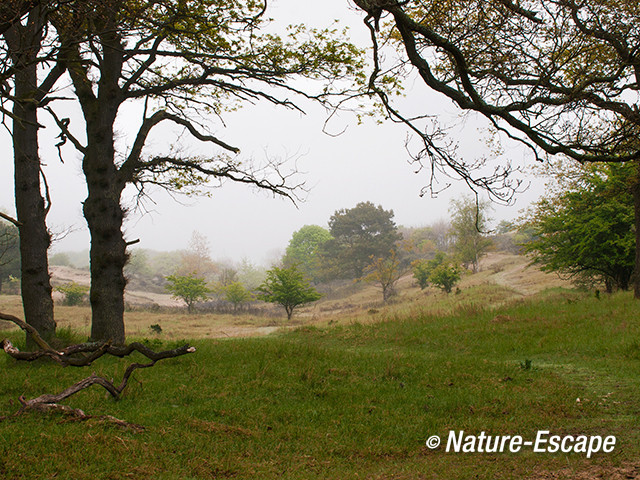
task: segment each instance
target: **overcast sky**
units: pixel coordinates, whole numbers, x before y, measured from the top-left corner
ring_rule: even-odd
[[[435,198],[419,194],[429,181],[428,172],[415,173],[405,146],[407,128],[389,123],[379,125],[373,120],[358,125],[354,114],[343,113],[329,125],[334,132],[346,129],[339,137],[332,137],[322,132],[327,113],[317,106],[304,104],[306,115],[265,104],[251,105],[225,117],[226,127],[213,123],[210,130],[229,144],[240,147],[242,157],[260,162],[268,158],[289,158],[295,160],[309,191],[297,207],[289,201],[258,192],[246,186],[227,183],[211,192],[212,197],[200,198],[172,197],[161,191],[153,191],[152,201],[145,204],[149,212],[131,211],[125,225],[126,240],[140,239],[139,247],[158,250],[185,249],[194,230],[209,238],[212,256],[217,259],[239,260],[246,257],[257,263],[267,263],[283,252],[293,232],[308,224],[326,225],[329,218],[337,209],[354,207],[358,202],[369,201],[394,211],[397,225],[422,226],[447,217],[450,200],[470,193],[462,183],[441,177],[442,184],[454,184]],[[70,228],[74,231],[53,245],[54,251],[81,250],[89,247],[89,236],[81,211],[81,203],[86,195],[78,154],[67,149],[63,165],[58,158],[54,145],[55,128],[49,127],[41,143],[41,155],[51,190],[53,205],[49,218],[50,228],[57,233]],[[301,2],[297,0],[275,0],[269,14],[280,22],[326,26],[336,19],[350,27],[352,42],[367,46],[368,34],[362,22],[362,16],[342,0],[328,0],[324,2]],[[427,91],[419,81],[407,83],[406,98],[399,100],[403,107],[440,115],[446,120],[454,117],[458,111],[452,104]],[[462,155],[475,157],[484,153],[482,123],[470,117],[451,133],[460,146]],[[0,134],[0,147],[3,152],[0,179],[0,208],[13,213],[12,155],[9,134],[4,129]],[[497,219],[515,218],[520,210],[540,194],[536,187],[519,196],[513,207],[496,207],[492,216]],[[127,136],[135,127],[135,108],[121,110],[118,136],[126,143]],[[517,162],[528,161],[522,148],[507,145],[505,156]],[[163,131],[151,139],[150,149],[163,149]],[[202,146],[186,140],[184,149],[202,153]]]

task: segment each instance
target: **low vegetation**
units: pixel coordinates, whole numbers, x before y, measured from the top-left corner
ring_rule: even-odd
[[[197,353],[138,373],[120,402],[109,401],[99,389],[82,392],[71,399],[74,407],[96,415],[108,414],[145,427],[144,431],[128,430],[95,419],[77,423],[59,415],[28,413],[14,418],[19,395],[32,398],[46,392],[54,393],[87,373],[46,363],[20,364],[6,356],[1,358],[0,381],[4,387],[0,395],[1,436],[0,474],[5,478],[159,478],[275,478],[298,479],[392,478],[397,479],[440,478],[466,478],[589,478],[617,472],[637,474],[640,434],[633,426],[640,420],[637,371],[640,358],[640,307],[628,293],[600,296],[559,289],[549,290],[529,298],[516,297],[495,309],[486,305],[508,296],[504,287],[481,285],[466,289],[461,296],[441,296],[440,313],[399,304],[367,316],[368,322],[353,320],[321,328],[306,326],[261,338],[196,340]],[[518,434],[531,439],[542,428],[558,434],[616,435],[615,452],[587,459],[578,454],[534,454],[529,450],[514,454],[458,454],[426,449],[425,440],[433,434],[445,437],[450,430],[492,434]],[[92,367],[100,375],[117,377],[125,367],[125,362],[103,358]],[[175,344],[156,334],[146,343],[157,348],[171,348]],[[13,330],[6,333],[19,344],[22,336]]]

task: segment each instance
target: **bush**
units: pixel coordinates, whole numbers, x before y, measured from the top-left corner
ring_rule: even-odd
[[[76,306],[81,304],[89,290],[89,287],[83,285],[77,284],[76,282],[72,282],[59,286],[54,289],[64,294],[65,298],[64,299],[63,304],[69,306]]]
[[[452,289],[460,279],[460,271],[457,266],[446,264],[441,264],[433,270],[429,278],[430,282],[447,293],[451,293]]]
[[[413,262],[412,265],[413,276],[417,281],[421,289],[424,290],[429,284],[429,280],[432,273],[435,269],[446,261],[446,256],[444,252],[438,251],[432,259],[428,260],[421,259]]]

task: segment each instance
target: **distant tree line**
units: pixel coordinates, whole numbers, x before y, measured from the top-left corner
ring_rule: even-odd
[[[489,205],[470,199],[451,202],[451,222],[443,220],[422,228],[398,228],[393,219],[394,213],[370,202],[360,202],[354,208],[338,210],[330,217],[327,228],[316,225],[307,225],[294,233],[283,257],[283,265],[296,266],[316,284],[345,279],[370,281],[379,286],[385,303],[395,295],[395,286],[401,277],[412,271],[423,289],[429,285],[429,277],[432,284],[448,292],[460,278],[461,266],[477,272],[479,259],[491,248],[492,242],[488,234],[487,213]],[[439,268],[431,278],[431,270],[425,278],[425,266],[430,265],[437,260]]]

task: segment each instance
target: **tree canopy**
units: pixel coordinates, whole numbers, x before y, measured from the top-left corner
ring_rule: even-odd
[[[258,287],[258,296],[264,301],[278,304],[285,308],[288,320],[290,320],[296,307],[301,305],[319,300],[321,296],[309,283],[300,270],[294,265],[287,267],[274,267],[267,271],[266,278],[262,284]]]
[[[353,0],[367,14],[365,21],[371,31],[374,59],[369,86],[385,106],[390,117],[407,125],[422,142],[423,149],[414,157],[421,164],[427,163],[433,173],[443,170],[462,176],[473,189],[487,189],[498,199],[509,201],[520,183],[511,176],[511,165],[508,159],[488,171],[473,168],[484,163],[460,159],[444,128],[432,125],[430,114],[408,116],[398,111],[382,87],[390,71],[400,71],[410,64],[425,85],[449,98],[462,109],[480,113],[499,136],[523,143],[539,159],[556,154],[583,162],[637,162],[640,158],[638,95],[640,80],[640,9],[634,1],[593,0],[580,2],[573,0],[535,0],[524,2],[497,0],[450,0],[440,2],[388,0]],[[636,237],[635,269],[640,272],[640,170],[638,166],[632,187]],[[390,37],[402,56],[396,65],[386,65],[381,43]],[[634,282],[634,295],[640,299],[640,274]],[[381,16],[389,21],[380,26]]]
[[[578,174],[562,181],[562,188],[554,194],[542,199],[536,203],[524,226],[533,232],[532,240],[525,244],[525,251],[532,254],[535,262],[544,270],[555,271],[581,281],[603,282],[608,292],[615,288],[626,290],[629,288],[634,267],[633,198],[629,190],[629,184],[634,173],[634,166],[629,164],[595,164],[578,169]]]
[[[635,96],[627,93],[636,92],[640,73],[637,67],[640,62],[640,11],[634,2],[537,0],[524,3],[499,0],[449,0],[441,2],[356,0],[356,4],[369,13],[366,21],[373,30],[374,15],[387,14],[396,44],[425,84],[448,97],[463,109],[476,111],[484,116],[499,130],[525,143],[535,152],[560,153],[581,161],[623,161],[639,158],[637,135],[640,120],[635,112]],[[371,79],[373,88],[384,77],[377,70]],[[466,172],[467,166],[455,164]],[[428,136],[423,130],[418,129],[417,133]]]
[[[455,239],[453,246],[453,250],[461,263],[471,267],[472,272],[477,273],[480,258],[487,253],[492,244],[491,240],[486,237],[487,223],[487,211],[489,204],[482,202],[478,202],[474,199],[470,198],[464,198],[460,200],[452,200],[451,205],[452,218],[451,221],[451,232]]]
[[[321,253],[324,244],[333,238],[327,229],[316,225],[305,225],[293,234],[285,253],[283,261],[286,265],[297,265],[298,269],[314,282],[318,282],[322,275]]]
[[[394,214],[392,210],[384,210],[381,205],[376,206],[370,202],[360,202],[354,208],[337,210],[329,221],[329,231],[333,238],[327,244],[327,251],[342,274],[354,278],[362,277],[364,270],[371,262],[371,258],[384,258],[396,249],[396,243],[401,237],[393,220]]]

